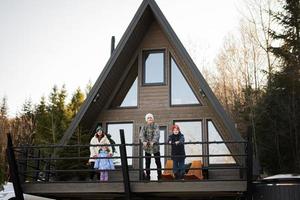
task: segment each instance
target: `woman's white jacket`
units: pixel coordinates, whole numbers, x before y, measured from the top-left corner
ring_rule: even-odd
[[[110,145],[110,142],[106,136],[103,137],[100,141],[100,143],[97,137],[96,136],[92,136],[94,137],[90,140],[90,145],[102,145],[106,144],[110,146],[108,146],[109,152],[110,153],[112,153],[112,149]],[[90,157],[89,162],[96,162],[94,161],[97,160],[92,157],[97,157],[99,153],[100,147],[101,146],[90,146]]]

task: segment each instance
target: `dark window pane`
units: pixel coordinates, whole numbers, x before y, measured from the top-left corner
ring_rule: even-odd
[[[120,107],[124,107],[137,106],[137,77],[136,79],[132,85],[130,89],[126,95],[123,101],[120,106]]]
[[[175,61],[171,57],[171,103],[172,105],[191,104],[199,104],[199,101],[198,101],[189,85],[179,69]]]
[[[164,53],[162,52],[158,52],[156,53],[146,53],[145,56],[145,60],[144,67],[145,65],[144,79],[144,83],[148,84],[159,83],[164,83]]]
[[[188,121],[180,122],[178,121],[174,123],[176,124],[180,127],[181,131],[184,135],[185,139],[185,142],[202,142],[202,122],[200,121]],[[202,155],[202,145],[200,144],[187,144],[186,143],[185,148],[186,155]],[[190,163],[194,160],[202,160],[202,157],[187,157],[185,161],[186,163]]]
[[[222,154],[230,154],[230,152],[226,145],[223,143],[219,144],[210,144],[209,147],[209,154],[219,155]],[[210,142],[217,141],[223,141],[223,140],[215,126],[212,121],[208,121],[208,132],[209,140]],[[223,163],[230,164],[235,163],[235,161],[232,156],[226,156],[222,157],[209,157],[209,163],[212,164],[225,164]]]

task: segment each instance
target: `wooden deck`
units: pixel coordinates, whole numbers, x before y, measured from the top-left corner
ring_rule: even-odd
[[[143,195],[151,196],[178,197],[197,196],[235,196],[239,195],[241,193],[246,191],[246,181],[206,181],[188,182],[183,181],[179,182],[131,182],[131,191],[134,196],[145,196]],[[48,197],[58,198],[62,197],[76,198],[80,198],[91,199],[99,197],[105,198],[112,197],[112,198],[124,196],[124,187],[123,183],[98,183],[94,182],[92,183],[26,183],[22,185],[22,187],[25,193],[38,195]]]

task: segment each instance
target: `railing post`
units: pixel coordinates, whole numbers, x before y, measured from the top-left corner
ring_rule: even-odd
[[[20,178],[19,180],[18,167],[16,161],[14,152],[13,148],[12,139],[10,134],[7,134],[7,148],[6,150],[10,173],[12,180],[15,193],[16,199],[20,200],[24,200],[23,191],[21,185]]]
[[[208,138],[207,137],[205,143],[200,146],[204,145],[205,149],[204,147],[205,151],[204,152],[205,157],[202,157],[202,160],[204,164],[202,167],[205,166],[203,167],[206,168],[201,170],[204,172],[204,177],[207,179],[209,179],[209,170],[210,172],[209,168],[210,164],[209,166],[210,160],[209,145],[210,145],[209,142],[210,142]]]
[[[37,158],[39,158],[35,160],[35,170],[36,170],[33,175],[34,179],[34,181],[37,181],[39,177],[40,164],[41,152],[39,148]],[[33,156],[34,158],[34,154],[33,152]]]
[[[20,164],[19,168],[20,170],[20,180],[21,182],[25,182],[26,178],[26,174],[28,161],[27,162],[28,154],[28,148],[27,148],[24,146],[22,146],[26,148],[20,148],[22,149],[21,152],[21,159],[24,161],[19,162]]]
[[[123,176],[123,180],[124,186],[125,191],[126,199],[130,200],[131,198],[131,191],[130,186],[129,173],[128,168],[127,155],[125,141],[124,130],[122,129],[120,129],[120,133],[121,143],[120,148],[121,164]]]
[[[252,140],[252,130],[251,126],[249,126],[247,132],[248,130],[247,137],[248,141],[247,142],[247,176],[247,200],[252,200],[253,187],[252,186],[253,168],[253,157]]]
[[[49,159],[46,163],[46,168],[45,181],[48,182],[49,182],[50,177],[50,173],[51,159]],[[49,154],[49,158],[51,158],[51,154]]]
[[[143,154],[142,143],[140,140],[139,145],[139,157],[140,155],[139,160],[139,179],[142,180],[144,179],[144,175],[143,162],[143,157],[142,159]]]

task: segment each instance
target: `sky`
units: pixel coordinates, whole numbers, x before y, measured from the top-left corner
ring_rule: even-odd
[[[29,99],[35,104],[39,102],[42,96],[48,96],[55,84],[60,88],[65,84],[69,97],[79,87],[84,90],[89,81],[93,84],[100,74],[110,56],[110,46],[111,36],[116,36],[116,46],[132,19],[142,0],[0,0],[0,98],[7,97],[9,116],[15,116],[21,109],[23,103]],[[222,46],[225,36],[237,29],[240,20],[238,9],[241,0],[155,0],[179,38],[201,70],[200,65],[204,63],[211,64]]]

